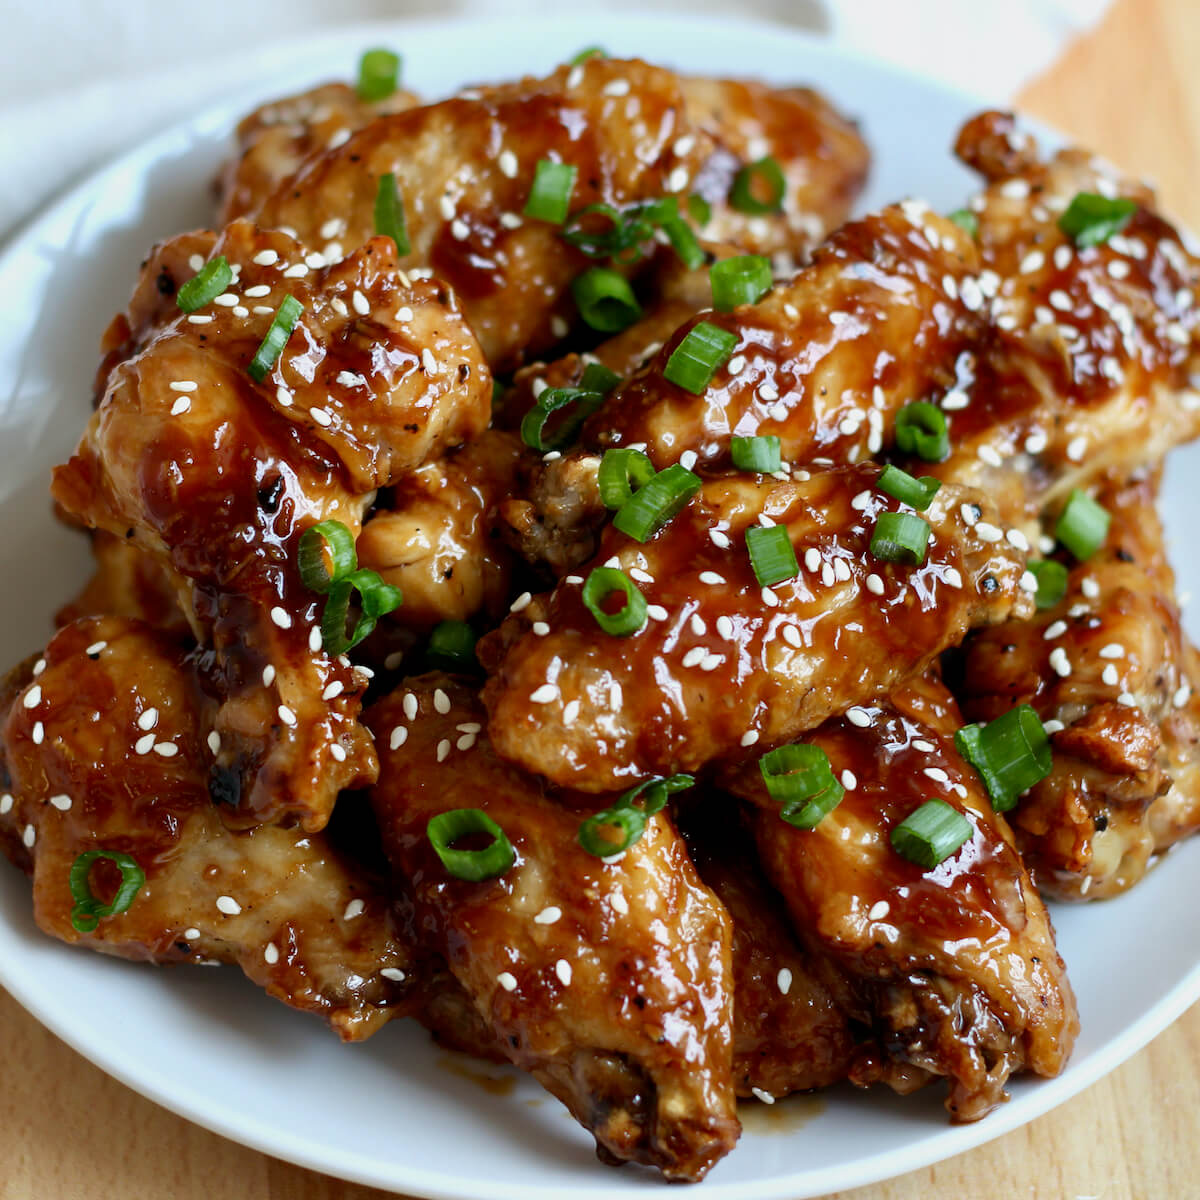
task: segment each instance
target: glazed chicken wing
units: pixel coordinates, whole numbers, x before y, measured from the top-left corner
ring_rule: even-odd
[[[102,400],[74,457],[54,473],[53,494],[66,511],[149,552],[173,572],[183,607],[198,637],[217,652],[224,704],[215,721],[222,740],[221,765],[231,769],[237,807],[225,812],[243,824],[294,817],[312,831],[323,827],[339,789],[372,780],[376,766],[373,749],[357,718],[362,683],[347,663],[329,658],[321,649],[319,598],[302,585],[296,565],[297,540],[308,525],[330,517],[356,532],[375,491],[485,427],[489,410],[489,376],[470,332],[441,285],[398,272],[390,242],[376,239],[335,267],[311,266],[298,242],[236,222],[209,246],[238,270],[234,289],[190,316],[175,312],[134,356],[114,365]],[[285,295],[291,294],[305,309],[277,361],[258,384],[246,370]]]
[[[132,619],[106,617],[76,621],[56,634],[41,658],[12,681],[5,703],[0,811],[0,845],[33,879],[34,916],[41,930],[63,941],[125,958],[158,963],[234,962],[259,986],[294,1008],[321,1016],[347,1041],[364,1039],[394,1016],[410,1011],[412,951],[393,928],[388,899],[375,877],[339,853],[326,837],[268,825],[242,834],[229,831],[219,818],[211,785],[216,764],[208,717],[214,707],[191,656],[177,642]],[[92,932],[81,932],[72,922],[71,870],[80,855],[97,850],[131,855],[146,878],[128,910],[100,920]],[[121,882],[110,862],[101,859],[92,870],[93,894],[105,899]]]
[[[786,740],[846,707],[882,693],[961,638],[968,628],[1029,610],[1023,556],[1006,541],[985,540],[965,518],[984,511],[982,498],[945,485],[923,515],[932,526],[925,562],[916,568],[877,561],[868,550],[876,518],[898,504],[874,488],[880,470],[865,465],[817,472],[799,471],[786,481],[746,474],[709,478],[684,510],[644,546],[608,527],[592,564],[620,567],[645,596],[648,619],[631,637],[605,635],[581,598],[587,571],[561,579],[554,592],[524,604],[481,644],[481,660],[491,673],[485,692],[492,741],[500,755],[563,785],[591,792],[617,789],[648,775],[669,775],[740,755],[744,746]],[[800,566],[799,575],[772,588],[759,587],[745,545],[746,530],[757,524],[786,526]]]
[[[1063,600],[1026,621],[1005,623],[979,633],[966,644],[959,693],[969,718],[988,721],[1020,703],[1032,704],[1043,721],[1052,722],[1052,774],[1034,786],[1009,815],[1024,857],[1042,891],[1063,899],[1103,898],[1127,889],[1143,876],[1152,855],[1200,826],[1200,698],[1195,695],[1194,653],[1181,629],[1172,573],[1163,553],[1163,531],[1154,506],[1158,474],[1148,470],[1133,478],[1109,483],[1098,495],[1112,517],[1107,542],[1094,556],[1072,568]]]
[[[1060,1073],[1079,1029],[1075,1003],[1044,906],[1029,878],[1002,817],[994,813],[974,771],[957,756],[952,733],[963,723],[948,691],[932,676],[898,688],[889,700],[853,709],[804,739],[822,749],[847,789],[839,805],[812,830],[800,830],[782,821],[755,765],[729,777],[731,788],[754,802],[754,825],[763,865],[788,904],[796,932],[814,955],[827,956],[838,970],[826,976],[844,1013],[873,1032],[876,1052],[859,1054],[850,1077],[862,1086],[881,1079],[906,1092],[927,1076],[946,1076],[950,1086],[946,1106],[956,1121],[978,1120],[1003,1099],[1009,1076],[1025,1069],[1047,1077]],[[902,857],[889,843],[891,829],[929,798],[941,799],[966,817],[973,830],[963,847],[929,871]]]
[[[1031,517],[1109,469],[1127,473],[1140,463],[1157,461],[1169,447],[1200,435],[1200,398],[1190,383],[1200,368],[1200,263],[1185,247],[1178,231],[1156,212],[1153,194],[1143,185],[1124,180],[1104,164],[1078,149],[1062,150],[1047,162],[1039,161],[1033,141],[1017,133],[1011,116],[987,112],[967,123],[958,139],[958,155],[986,176],[989,185],[974,202],[989,328],[966,384],[945,399],[952,450],[949,460],[929,470],[942,478],[978,486],[994,497],[1010,523]],[[1057,222],[1079,192],[1127,198],[1137,206],[1122,231],[1093,246],[1079,247]]]
[[[592,857],[576,841],[582,813],[546,793],[544,783],[497,759],[483,731],[486,716],[473,691],[449,677],[431,674],[409,682],[365,715],[381,749],[381,775],[371,796],[384,842],[411,910],[412,926],[442,955],[514,1063],[531,1072],[594,1134],[602,1157],[655,1164],[671,1179],[699,1179],[738,1136],[731,1075],[729,925],[725,911],[698,877],[666,813],[649,820],[644,837],[617,861]],[[516,863],[502,877],[478,883],[453,878],[438,859],[425,833],[430,818],[459,807],[480,808],[502,827],[516,853]]]

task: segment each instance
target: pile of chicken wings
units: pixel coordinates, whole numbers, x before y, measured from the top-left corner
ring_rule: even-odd
[[[92,411],[74,455],[53,472],[52,495],[62,517],[89,532],[97,570],[45,649],[12,669],[0,688],[0,845],[32,879],[37,925],[63,942],[149,963],[233,962],[269,993],[356,1041],[410,1015],[450,1046],[526,1069],[592,1133],[603,1161],[648,1163],[673,1180],[698,1180],[736,1144],[738,1097],[775,1098],[844,1081],[907,1093],[942,1078],[952,1119],[974,1121],[1003,1100],[1010,1075],[1059,1073],[1079,1028],[1075,1003],[1044,900],[1105,898],[1133,886],[1166,848],[1200,827],[1200,700],[1154,503],[1165,451],[1200,434],[1200,264],[1144,187],[1075,148],[1048,157],[1002,112],[970,120],[954,149],[982,182],[955,215],[910,199],[848,221],[870,160],[854,124],[811,90],[688,76],[594,53],[552,72],[426,104],[403,90],[333,84],[264,106],[238,127],[239,152],[219,181],[215,226],[155,245],[104,340]],[[1005,812],[959,732],[1029,707],[1053,758]],[[895,830],[933,800],[960,835],[936,862],[903,852]],[[791,761],[820,762],[822,811],[796,819]],[[1095,546],[1072,550],[1063,511],[1085,502],[1108,517]],[[545,164],[572,168],[560,220],[530,201]],[[714,304],[714,266],[768,275],[741,303]],[[878,533],[900,515],[922,528],[920,552],[884,553]],[[697,385],[678,370],[700,338],[723,347]],[[748,547],[769,532],[792,566],[767,577]],[[679,485],[648,527],[623,518],[669,481]],[[620,302],[596,302],[579,281],[596,270]],[[920,483],[923,505],[888,490],[897,472]],[[911,437],[913,404],[939,447]],[[1109,219],[1073,225],[1082,203]]]

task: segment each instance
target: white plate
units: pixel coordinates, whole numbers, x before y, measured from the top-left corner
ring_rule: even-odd
[[[600,1200],[659,1190],[657,1176],[633,1167],[614,1173],[595,1161],[590,1139],[531,1081],[513,1076],[509,1095],[491,1095],[453,1068],[416,1025],[396,1023],[364,1046],[343,1047],[312,1019],[294,1014],[253,988],[234,970],[152,970],[71,951],[39,935],[32,924],[27,881],[0,866],[0,982],[43,1023],[106,1071],[164,1106],[229,1137],[305,1166],[375,1186],[458,1200]],[[0,665],[13,662],[46,639],[51,609],[68,597],[87,571],[83,542],[50,519],[47,469],[70,451],[88,412],[98,336],[132,287],[138,263],[152,240],[207,221],[209,181],[228,147],[228,131],[252,100],[315,81],[311,43],[300,71],[273,80],[133,150],[61,200],[24,231],[0,258],[0,574]],[[1017,1081],[1011,1103],[973,1127],[948,1127],[937,1086],[908,1099],[838,1088],[817,1102],[802,1096],[769,1111],[744,1105],[748,1128],[737,1149],[696,1190],[710,1200],[796,1200],[900,1174],[967,1149],[1042,1114],[1096,1080],[1149,1040],[1200,995],[1200,843],[1175,852],[1130,896],[1096,906],[1055,910],[1060,943],[1079,997],[1083,1031],[1068,1071],[1054,1082]],[[409,24],[360,28],[327,39],[326,76],[349,76],[361,48],[384,41],[406,53],[406,81],[430,97],[467,82],[546,70],[582,46],[602,40],[614,53],[639,54],[697,72],[750,74],[781,82],[813,82],[861,120],[877,157],[866,206],[917,193],[945,211],[958,206],[971,179],[947,153],[959,122],[980,105],[968,97],[780,29],[671,19],[610,19],[546,23]],[[1200,533],[1188,523],[1187,473],[1200,474],[1200,453],[1189,449],[1174,456],[1165,495],[1181,588],[1200,593]]]

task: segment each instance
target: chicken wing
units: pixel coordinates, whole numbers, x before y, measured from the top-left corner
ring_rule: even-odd
[[[645,596],[648,618],[640,630],[625,638],[603,634],[582,599],[583,575],[565,576],[553,592],[523,605],[480,645],[481,660],[491,674],[485,692],[493,744],[499,754],[560,784],[591,792],[613,790],[649,775],[668,775],[743,755],[743,746],[788,739],[848,707],[885,691],[961,638],[968,628],[1029,610],[1023,555],[984,523],[967,523],[988,509],[982,498],[945,485],[924,514],[932,528],[924,565],[915,568],[878,562],[868,550],[876,517],[898,505],[876,489],[877,465],[797,472],[785,481],[745,474],[709,478],[680,514],[644,546],[608,527],[592,564],[619,566]],[[799,575],[772,588],[760,588],[743,540],[754,523],[786,526],[801,569]]]
[[[753,820],[762,863],[787,903],[796,932],[814,955],[827,956],[839,970],[827,976],[839,1005],[851,1019],[873,1030],[878,1055],[860,1054],[850,1078],[862,1086],[882,1079],[907,1092],[925,1076],[945,1076],[950,1084],[946,1107],[956,1121],[978,1120],[1003,1099],[1006,1079],[1024,1069],[1047,1077],[1060,1073],[1079,1030],[1075,1002],[1046,911],[1001,817],[994,813],[975,773],[957,756],[952,734],[963,722],[947,689],[932,676],[903,685],[889,698],[827,723],[804,740],[823,749],[847,789],[839,805],[811,831],[782,822],[755,766],[729,778],[731,788],[754,803]],[[890,829],[933,796],[965,815],[973,830],[966,844],[930,871],[901,857],[890,845]]]
[[[994,496],[1010,524],[1028,518],[1108,470],[1129,471],[1200,433],[1200,399],[1190,382],[1200,371],[1200,263],[1186,248],[1177,230],[1157,213],[1153,194],[1078,149],[1062,150],[1047,162],[1039,161],[1032,140],[1017,133],[1011,116],[992,112],[972,119],[958,137],[957,154],[989,180],[986,189],[973,201],[982,269],[977,282],[987,295],[988,330],[966,384],[945,398],[952,451],[949,460],[928,470],[939,477],[976,486]],[[1138,205],[1123,230],[1097,245],[1080,247],[1058,227],[1060,218],[1078,192],[1126,197]]]
[[[514,1062],[529,1071],[595,1135],[602,1158],[652,1163],[673,1179],[698,1179],[734,1144],[738,1131],[731,1075],[729,925],[727,913],[699,879],[666,813],[649,820],[645,836],[618,861],[591,857],[576,841],[582,813],[494,755],[483,730],[485,714],[474,692],[448,676],[432,675],[415,679],[369,710],[365,717],[381,749],[381,775],[371,795],[383,840],[411,909],[412,925],[446,961]],[[425,828],[432,817],[458,807],[480,807],[504,830],[516,853],[516,864],[501,877],[475,884],[450,877],[429,843]]]
[[[58,632],[41,657],[11,681],[5,700],[0,785],[0,843],[16,864],[32,875],[35,918],[42,931],[63,941],[127,959],[160,963],[235,962],[257,985],[294,1008],[322,1016],[345,1040],[360,1040],[411,1008],[413,953],[392,925],[389,901],[378,879],[339,852],[326,837],[269,825],[244,833],[230,832],[215,808],[223,797],[208,719],[214,707],[193,656],[175,641],[132,619],[103,617],[76,621]],[[82,933],[72,922],[71,870],[81,854],[99,850],[131,855],[146,877],[130,907]],[[106,898],[121,882],[106,860],[92,868],[93,894]]]
[[[847,224],[816,252],[813,263],[757,303],[726,313],[707,313],[680,327],[647,366],[622,385],[586,423],[583,440],[592,449],[643,443],[658,468],[676,461],[688,449],[705,465],[727,462],[731,436],[778,435],[784,462],[805,462],[818,457],[851,464],[883,449],[895,412],[911,401],[944,393],[957,382],[957,362],[980,334],[982,298],[959,286],[979,270],[977,252],[961,229],[913,201]],[[731,357],[700,396],[669,382],[665,373],[672,352],[700,319],[737,336]]]
[[[305,526],[333,518],[356,532],[373,493],[448,447],[482,432],[489,415],[490,377],[471,335],[442,285],[397,271],[390,241],[374,240],[335,267],[318,268],[293,239],[236,221],[210,247],[238,268],[236,289],[191,315],[177,314],[133,357],[116,364],[75,457],[55,471],[52,493],[67,512],[146,549],[172,570],[195,634],[217,652],[224,704],[215,721],[222,743],[220,763],[236,772],[241,801],[225,815],[246,824],[297,818],[311,831],[324,826],[338,790],[373,780],[377,761],[357,718],[362,682],[347,664],[321,651],[318,597],[302,586],[295,551]],[[257,384],[246,369],[286,292],[305,308],[279,359]]]
[[[1163,553],[1163,531],[1154,506],[1158,473],[1147,470],[1131,479],[1112,481],[1099,494],[1112,517],[1107,542],[1092,558],[1072,568],[1063,600],[1027,621],[1010,621],[979,633],[966,644],[958,690],[968,717],[988,721],[1020,703],[1032,704],[1043,721],[1052,723],[1053,772],[1023,797],[1010,815],[1023,855],[1042,891],[1061,899],[1103,898],[1127,889],[1144,875],[1152,855],[1200,826],[1200,697],[1196,696],[1193,652],[1181,629],[1172,573]]]

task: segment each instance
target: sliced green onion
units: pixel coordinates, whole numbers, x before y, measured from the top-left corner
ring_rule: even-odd
[[[972,835],[972,826],[965,816],[943,800],[932,799],[925,802],[893,829],[890,836],[892,846],[901,856],[926,869],[932,869],[959,850]]]
[[[613,524],[622,533],[644,543],[681,511],[701,486],[700,477],[678,464],[674,464],[659,472],[643,485],[622,506],[613,517]]]
[[[608,449],[601,460],[598,475],[598,482],[601,498],[607,508],[618,509],[631,498],[635,491],[649,481],[655,474],[653,464],[645,453],[630,448]]]
[[[589,257],[600,258],[618,255],[653,235],[649,225],[639,225],[614,207],[604,203],[593,203],[572,215],[562,231],[562,238]],[[607,222],[607,227],[601,226],[600,222]]]
[[[694,394],[700,394],[705,390],[715,373],[731,356],[738,339],[737,335],[707,322],[701,322],[692,328],[669,356],[664,372],[665,379]]]
[[[869,546],[871,554],[882,561],[912,565],[919,565],[924,562],[927,547],[932,531],[928,521],[911,513],[882,513],[877,519]]]
[[[80,854],[71,866],[69,874],[69,889],[75,903],[71,915],[72,926],[79,933],[92,933],[101,919],[122,913],[129,909],[145,882],[145,873],[130,855],[120,852],[104,850],[94,850]],[[91,890],[90,875],[94,863],[102,858],[115,864],[121,873],[121,883],[111,902],[104,904]]]
[[[926,509],[941,486],[941,481],[933,477],[925,476],[917,478],[892,465],[887,465],[879,477],[876,486],[885,493],[919,511]]]
[[[986,724],[972,724],[959,729],[955,735],[956,746],[961,756],[976,769],[997,812],[1006,812],[1014,806],[1020,796],[1050,773],[1052,766],[1052,756],[1048,736],[1035,710],[1024,703]]]
[[[977,214],[967,209],[958,209],[948,214],[948,219],[959,227],[972,238],[977,238],[979,229],[979,219]]]
[[[607,52],[603,47],[596,45],[592,45],[580,50],[577,54],[570,59],[568,65],[574,66],[579,65],[593,58],[605,58],[609,57]]]
[[[431,632],[427,649],[427,657],[436,665],[449,671],[472,671],[476,666],[476,635],[468,623],[456,620],[447,620],[439,623]]]
[[[374,208],[374,228],[376,234],[393,238],[399,256],[410,254],[411,245],[407,230],[404,206],[398,190],[395,175],[390,172],[380,176]]]
[[[583,602],[603,631],[613,636],[630,636],[643,628],[647,620],[647,603],[643,595],[621,569],[609,567],[597,567],[591,571],[582,589]],[[605,600],[619,592],[624,596],[624,605],[616,612],[608,612],[604,607]]]
[[[427,837],[448,873],[457,879],[478,882],[503,875],[513,866],[516,856],[511,843],[500,826],[480,809],[463,808],[448,811],[431,818],[427,824]],[[488,834],[492,840],[485,848],[476,850],[454,850],[454,843],[472,834]]]
[[[712,211],[711,206],[705,198],[698,194],[690,194],[687,199],[687,207],[689,215],[696,224],[702,228],[711,221]]]
[[[768,527],[755,526],[746,531],[746,544],[752,567],[759,585],[766,588],[793,577],[799,574],[799,565],[786,526],[776,525]]]
[[[682,217],[677,215],[663,219],[660,224],[677,256],[684,267],[689,270],[694,270],[704,263],[706,255],[695,233]]]
[[[176,297],[177,306],[183,313],[191,313],[203,307],[225,291],[233,277],[232,270],[225,256],[218,256],[208,262],[190,279],[179,287]]]
[[[594,391],[606,395],[614,389],[622,380],[621,375],[599,362],[591,362],[586,365],[580,381],[580,387],[586,391]]]
[[[1035,576],[1037,582],[1036,605],[1038,609],[1046,609],[1056,606],[1062,599],[1066,593],[1068,581],[1068,571],[1064,565],[1054,560],[1038,560],[1027,563],[1028,570]]]
[[[1136,202],[1126,198],[1108,198],[1092,193],[1080,192],[1074,196],[1068,207],[1061,215],[1058,222],[1059,228],[1074,240],[1076,245],[1081,248],[1092,247],[1103,243],[1126,227],[1137,208]]]
[[[617,272],[606,268],[590,268],[572,282],[572,293],[581,315],[587,324],[601,332],[616,333],[626,328],[642,315],[642,310],[627,280]]]
[[[578,169],[574,165],[543,159],[536,164],[534,179],[524,210],[526,216],[560,226],[566,219]]]
[[[574,388],[547,388],[539,396],[535,404],[522,420],[520,431],[522,439],[527,446],[541,452],[563,448],[572,442],[587,417],[603,403],[604,393],[578,387]],[[574,408],[561,423],[551,438],[547,439],[544,434],[545,426],[551,413],[569,407]]]
[[[249,375],[257,382],[261,382],[278,360],[303,310],[303,305],[290,294],[284,297],[266,334],[247,368]]]
[[[742,167],[735,176],[729,198],[731,206],[738,211],[747,214],[758,214],[775,213],[781,211],[786,188],[786,181],[779,163],[772,157],[768,156]],[[764,193],[767,199],[761,199],[759,193]]]
[[[297,557],[300,576],[306,588],[320,594],[327,594],[336,582],[341,581],[357,569],[357,559],[354,537],[345,524],[328,518],[306,529],[299,540]],[[326,548],[333,562],[333,572],[328,571],[325,564]]]
[[[734,436],[731,440],[731,457],[734,465],[737,469],[764,473],[772,473],[780,470],[782,463],[780,438],[775,435],[758,435],[750,437],[742,437]]]
[[[929,402],[919,401],[907,405],[897,414],[895,425],[896,443],[904,453],[917,455],[925,461],[940,462],[948,456],[950,449],[946,417],[942,411]]]
[[[376,101],[384,99],[394,93],[397,89],[401,62],[400,56],[386,48],[374,48],[365,52],[360,59],[357,87],[357,93],[360,99],[367,101]]]
[[[805,744],[789,744],[770,751],[759,758],[759,769],[770,796],[782,804],[780,815],[783,820],[797,828],[812,829],[837,806],[844,794],[844,788],[834,775],[827,755],[818,747]]]
[[[759,255],[740,255],[714,263],[709,272],[713,303],[717,311],[728,312],[742,304],[754,304],[769,291],[773,283],[773,275],[769,259]]]
[[[579,843],[588,853],[601,858],[606,858],[623,852],[639,841],[644,833],[647,820],[663,809],[669,795],[693,786],[695,777],[685,774],[677,774],[666,778],[652,778],[644,781],[625,793],[609,808],[593,815],[582,823],[577,834]],[[614,826],[621,831],[622,841],[615,842],[603,834],[601,830]],[[641,797],[642,804],[635,803]]]
[[[1063,545],[1081,562],[1091,557],[1106,541],[1111,518],[1107,510],[1084,492],[1079,489],[1073,489],[1055,527],[1055,537]]]
[[[385,583],[376,571],[365,568],[361,568],[346,576],[344,582],[349,583],[359,592],[361,609],[366,616],[374,621],[399,607],[402,602],[402,594],[400,589]]]

